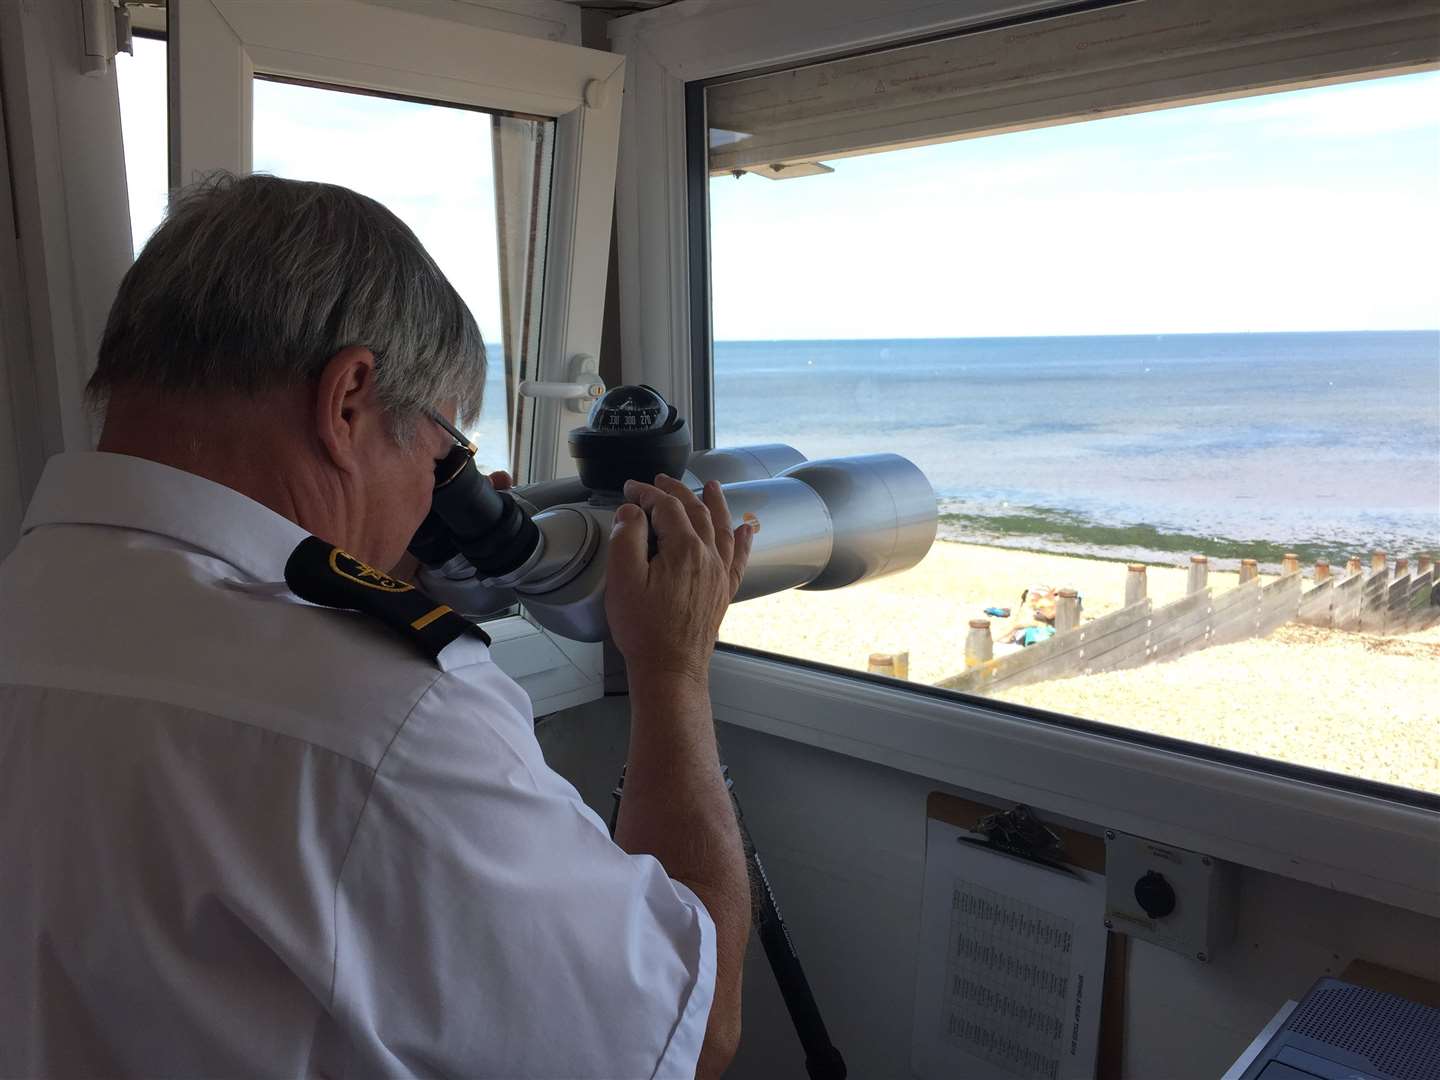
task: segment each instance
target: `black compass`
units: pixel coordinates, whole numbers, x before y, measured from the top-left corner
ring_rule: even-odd
[[[644,385],[623,385],[607,391],[592,407],[587,426],[571,431],[568,442],[582,482],[593,492],[612,493],[620,491],[628,478],[651,483],[661,472],[677,478],[682,477],[691,452],[690,431],[676,409],[651,387]]]
[[[589,415],[589,426],[592,431],[609,434],[628,434],[654,431],[665,426],[673,409],[655,390],[645,385],[627,385],[611,389],[596,402]]]

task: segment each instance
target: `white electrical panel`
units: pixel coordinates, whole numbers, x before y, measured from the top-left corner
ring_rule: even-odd
[[[1204,963],[1235,936],[1235,867],[1209,856],[1108,830],[1106,835],[1106,925],[1115,931],[1177,951]]]

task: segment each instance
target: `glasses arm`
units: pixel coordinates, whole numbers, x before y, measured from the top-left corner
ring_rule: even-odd
[[[450,435],[455,441],[459,447],[463,448],[472,456],[476,453],[477,447],[433,408],[427,408],[422,411],[426,417],[434,422]]]

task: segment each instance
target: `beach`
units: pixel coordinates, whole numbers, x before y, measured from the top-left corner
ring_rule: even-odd
[[[1407,787],[1440,793],[1440,726],[1435,715],[1440,696],[1440,626],[1419,634],[1383,636],[1324,630],[1290,624],[1263,638],[1224,645],[1128,670],[1032,684],[1000,693],[998,699]],[[833,592],[784,592],[733,606],[720,634],[723,641],[856,670],[865,670],[870,653],[909,652],[909,679],[931,684],[962,672],[968,621],[994,605],[1019,613],[1021,591],[1038,584],[1078,589],[1087,620],[1123,607],[1126,563],[940,540],[921,563],[907,571]],[[1148,594],[1157,607],[1185,596],[1188,558],[1173,565],[1147,565]],[[1211,572],[1210,585],[1218,593],[1238,583],[1234,572]],[[992,620],[997,641],[1014,618]]]

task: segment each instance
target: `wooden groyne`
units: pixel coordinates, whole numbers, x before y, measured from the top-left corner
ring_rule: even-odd
[[[1074,590],[1060,590],[1054,637],[1001,657],[990,657],[990,632],[983,619],[970,621],[965,671],[937,683],[943,688],[982,695],[1037,682],[1134,667],[1159,660],[1169,660],[1208,647],[1263,636],[1288,622],[1373,634],[1412,633],[1440,624],[1440,595],[1434,563],[1428,554],[1391,564],[1384,553],[1375,552],[1366,571],[1358,558],[1351,558],[1343,575],[1333,575],[1328,562],[1318,562],[1308,582],[1295,555],[1286,555],[1280,577],[1262,585],[1255,560],[1242,560],[1239,585],[1217,593],[1208,584],[1208,558],[1192,556],[1185,598],[1157,607],[1148,599],[1144,564],[1127,565],[1124,608],[1085,622]]]

